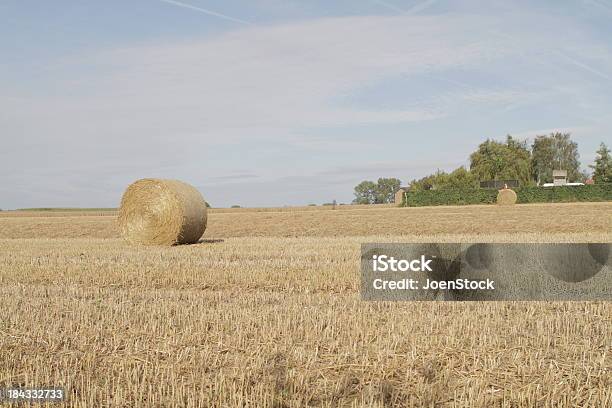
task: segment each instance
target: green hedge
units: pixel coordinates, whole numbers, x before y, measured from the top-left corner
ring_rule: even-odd
[[[553,202],[578,202],[601,201],[612,201],[612,184],[593,184],[595,185],[572,186],[549,187],[545,188],[539,187],[524,187],[517,190],[517,203],[524,203]]]
[[[596,185],[548,187],[524,187],[516,189],[518,199],[518,203],[568,202],[612,201],[612,184],[595,184]],[[413,192],[408,192],[405,196],[403,205],[412,207],[425,206],[448,205],[494,204],[498,193],[497,189],[470,189],[466,190],[450,189],[443,190],[433,190]]]

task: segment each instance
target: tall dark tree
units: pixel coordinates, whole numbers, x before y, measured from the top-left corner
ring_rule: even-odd
[[[576,143],[572,141],[570,133],[565,133],[555,132],[547,136],[545,135],[536,136],[532,145],[532,157],[531,164],[533,180],[539,184],[547,182],[552,182],[552,174],[553,170],[566,170],[568,179],[571,182],[580,181],[583,177],[580,167],[578,148]]]
[[[517,179],[523,185],[530,184],[531,172],[530,154],[525,141],[519,141],[508,135],[505,143],[495,141],[488,139],[479,145],[478,149],[470,157],[471,162],[470,170],[474,177],[479,181],[492,180]]]
[[[597,152],[597,156],[595,159],[594,164],[589,166],[589,167],[593,169],[593,180],[597,183],[612,183],[612,158],[610,149],[602,142]]]

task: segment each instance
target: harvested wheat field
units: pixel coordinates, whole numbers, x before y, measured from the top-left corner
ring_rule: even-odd
[[[377,407],[601,407],[612,406],[612,307],[609,302],[402,302],[361,302],[359,295],[359,244],[363,242],[473,241],[484,242],[612,242],[612,203],[417,208],[369,207],[312,210],[308,209],[209,210],[208,228],[198,244],[172,247],[133,247],[120,240],[114,213],[0,212],[0,384],[28,386],[57,385],[66,388],[69,406],[298,407],[372,406]]]

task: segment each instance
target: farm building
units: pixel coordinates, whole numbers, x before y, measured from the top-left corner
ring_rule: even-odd
[[[567,184],[567,171],[565,170],[553,170],[553,175],[552,173],[553,179],[553,185],[556,186],[562,186]]]
[[[581,186],[585,183],[577,182],[573,182],[571,183],[567,181],[567,171],[563,170],[553,170],[553,183],[546,183],[542,184],[542,187],[547,187],[566,186],[570,187],[575,186]]]
[[[409,188],[410,187],[400,187],[395,194],[394,201],[395,204],[397,205],[401,205],[403,200],[404,194],[408,192]]]

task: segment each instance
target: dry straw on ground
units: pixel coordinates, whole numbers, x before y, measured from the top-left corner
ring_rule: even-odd
[[[118,220],[119,227],[122,235],[130,243],[146,245],[167,245],[195,243],[200,239],[206,227],[207,219],[207,213],[205,201],[199,191],[189,184],[176,180],[152,179],[140,179],[129,186],[122,197]]]
[[[495,225],[495,234],[508,234],[525,233],[554,235],[558,239],[587,231],[593,234],[610,234],[612,230],[612,202],[593,203],[563,203],[531,204],[512,207],[512,216],[506,211],[508,207],[493,205],[414,207],[354,206],[346,206],[336,211],[307,208],[253,209],[248,208],[232,209],[236,210],[208,208],[206,239],[222,239],[232,237],[321,237],[409,235],[413,234],[435,236],[431,242],[437,242],[439,235],[473,233],[482,236],[492,234],[491,225]],[[0,215],[0,239],[120,238],[120,232],[114,217],[78,212],[45,216],[41,213],[2,211]],[[596,242],[588,237],[585,242]]]
[[[516,204],[517,199],[517,195],[516,194],[513,190],[509,189],[500,189],[497,198],[497,204],[502,205],[511,205]]]
[[[28,213],[0,213],[0,386],[37,387],[48,384],[65,388],[67,402],[41,406],[100,407],[320,407],[380,407],[496,408],[509,407],[609,407],[612,396],[610,364],[612,302],[363,302],[360,298],[359,261],[362,242],[610,242],[612,238],[612,202],[588,203],[527,204],[513,207],[511,212],[500,206],[385,208],[376,206],[315,211],[309,209],[212,210],[205,243],[176,247],[126,247],[119,239],[112,217],[82,214],[44,217]]]

